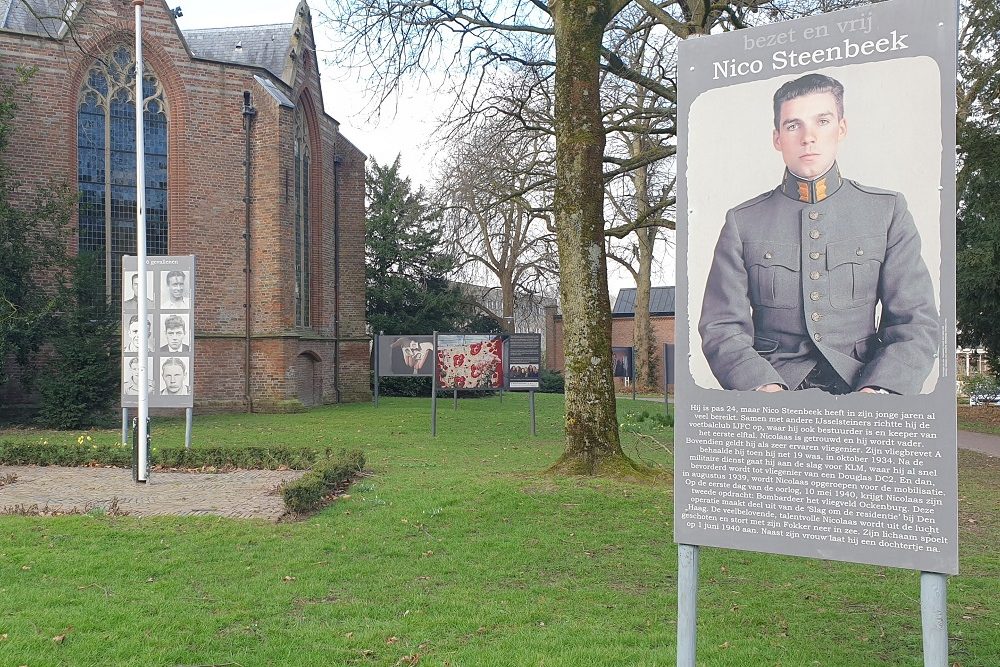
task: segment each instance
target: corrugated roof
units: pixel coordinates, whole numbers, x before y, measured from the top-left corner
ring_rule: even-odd
[[[281,24],[189,30],[182,32],[193,55],[203,59],[263,68],[281,80],[291,47],[293,24]]]
[[[62,35],[66,28],[66,23],[61,19],[66,15],[73,3],[63,0],[0,0],[0,28],[13,32],[58,37]]]
[[[676,286],[660,286],[650,288],[650,296],[649,313],[655,315],[674,315],[676,307]],[[635,314],[636,288],[622,288],[618,294],[612,312],[612,316],[629,316]]]

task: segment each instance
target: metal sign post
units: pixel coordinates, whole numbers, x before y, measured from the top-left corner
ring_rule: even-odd
[[[531,421],[531,435],[536,437],[536,422],[535,399],[535,391],[531,390],[533,391],[529,391],[529,398]]]
[[[431,428],[432,436],[436,436],[436,428],[437,388],[437,368],[438,360],[437,356],[438,340],[438,331],[433,331],[433,348],[432,359],[433,363],[431,404],[432,410]]]
[[[148,359],[149,350],[148,339],[150,332],[146,330],[148,319],[148,308],[145,296],[147,292],[146,282],[147,278],[146,265],[147,254],[146,235],[146,227],[143,98],[142,9],[145,0],[133,0],[135,15],[135,58],[136,62],[135,83],[136,171],[136,187],[138,290],[137,302],[138,318],[140,328],[139,361],[138,422],[138,452],[136,481],[143,483],[147,481],[148,450],[147,445],[147,429],[149,398],[147,389],[149,376]]]
[[[185,429],[185,449],[191,449],[191,444],[193,421],[193,408],[189,407],[185,409],[186,424]]]
[[[374,363],[374,382],[373,405],[376,409],[379,405],[380,375],[379,356],[379,348],[380,338],[383,332],[381,331],[375,335],[373,351]]]
[[[678,614],[677,637],[677,667],[696,667],[696,637],[698,564],[699,548],[693,545],[678,544]]]

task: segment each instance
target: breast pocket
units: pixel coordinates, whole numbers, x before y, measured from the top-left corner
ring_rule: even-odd
[[[768,242],[746,242],[743,247],[745,264],[747,268],[752,305],[777,308],[797,308],[800,298],[800,258],[798,245]]]
[[[882,235],[865,237],[829,244],[827,248],[827,267],[829,275],[831,304],[833,308],[844,309],[859,307],[874,303],[877,297],[877,288],[881,267],[885,257],[886,239]]]

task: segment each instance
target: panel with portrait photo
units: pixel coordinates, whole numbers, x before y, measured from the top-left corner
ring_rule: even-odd
[[[121,395],[126,396],[137,397],[139,384],[139,360],[138,356],[132,355],[127,355],[123,357],[122,368],[122,390]],[[149,394],[153,393],[155,385],[155,381],[153,377],[154,366],[153,357],[148,357],[148,371],[149,375],[148,380]]]
[[[172,356],[161,356],[159,361],[160,367],[160,373],[159,392],[161,396],[186,396],[190,395],[189,377],[190,357]]]
[[[141,344],[140,337],[140,332],[141,328],[137,314],[130,314],[126,313],[122,315],[123,351],[127,353],[137,353]],[[151,315],[147,317],[147,350],[154,350],[153,330],[152,325],[153,318]]]
[[[159,348],[161,355],[169,355],[186,354],[190,352],[190,315],[186,313],[160,313]]]
[[[687,169],[688,197],[688,299],[691,373],[698,387],[769,391],[815,388],[834,394],[862,391],[911,395],[933,391],[938,375],[940,284],[940,208],[941,98],[936,86],[914,86],[913,81],[935,81],[941,76],[933,58],[917,57],[823,69],[807,74],[754,81],[706,91],[691,104]],[[734,105],[741,109],[734,141],[717,142],[717,128]],[[921,136],[921,141],[889,140],[888,136]]]
[[[122,306],[124,312],[137,312],[138,308],[138,299],[137,301],[139,275],[137,271],[131,271],[123,270],[122,288],[121,292],[122,296]],[[147,309],[154,309],[154,275],[152,271],[146,271],[146,285],[147,297],[146,301]]]
[[[160,271],[160,308],[168,310],[188,310],[191,304],[190,293],[190,272],[181,270]]]

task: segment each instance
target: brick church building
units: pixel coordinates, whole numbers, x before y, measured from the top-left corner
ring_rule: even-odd
[[[369,398],[369,344],[365,323],[364,262],[364,154],[340,134],[337,121],[325,113],[310,8],[302,0],[288,24],[181,31],[165,0],[146,0],[143,14],[145,158],[148,254],[196,256],[194,395],[196,410],[284,410],[301,406]],[[18,90],[24,95],[15,120],[9,152],[2,157],[22,183],[15,197],[29,198],[48,182],[68,183],[80,193],[72,224],[74,250],[95,252],[103,266],[109,298],[121,302],[121,256],[136,253],[136,208],[134,64],[134,11],[131,0],[28,0],[0,0],[0,84],[14,84],[19,66],[36,67],[35,75]],[[26,400],[14,382],[0,388],[0,403]]]

